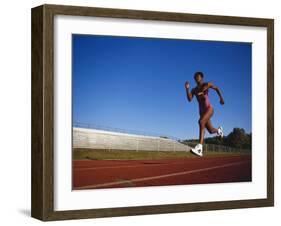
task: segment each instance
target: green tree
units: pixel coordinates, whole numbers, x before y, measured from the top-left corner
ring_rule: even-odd
[[[242,148],[250,148],[251,146],[251,134],[246,134],[244,129],[242,128],[234,128],[232,132],[226,137],[226,144],[233,147]]]

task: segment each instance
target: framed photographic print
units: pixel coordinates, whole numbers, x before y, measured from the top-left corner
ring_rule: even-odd
[[[53,5],[43,5],[32,9],[32,217],[45,221],[180,212],[274,206],[274,19],[220,16],[163,12]]]

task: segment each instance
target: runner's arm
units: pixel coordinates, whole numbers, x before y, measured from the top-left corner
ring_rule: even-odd
[[[212,89],[216,91],[220,99],[220,103],[223,105],[224,104],[224,100],[222,96],[222,94],[219,88],[220,87],[218,87],[211,83],[208,83],[207,87]]]
[[[190,86],[188,82],[186,82],[185,85],[186,91],[186,95],[189,102],[193,99],[194,94],[194,90],[193,88],[190,93],[189,87],[190,89]]]

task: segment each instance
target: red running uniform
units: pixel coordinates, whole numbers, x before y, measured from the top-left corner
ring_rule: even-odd
[[[203,92],[196,95],[197,100],[199,104],[199,110],[200,116],[206,112],[211,106],[211,105],[208,94],[208,89]]]

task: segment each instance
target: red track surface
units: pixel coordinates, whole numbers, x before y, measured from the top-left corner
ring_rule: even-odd
[[[251,181],[251,156],[234,156],[230,157],[189,158],[166,160],[73,160],[73,189],[113,188],[122,187],[130,187],[172,185],[195,184],[211,183],[234,182]]]

